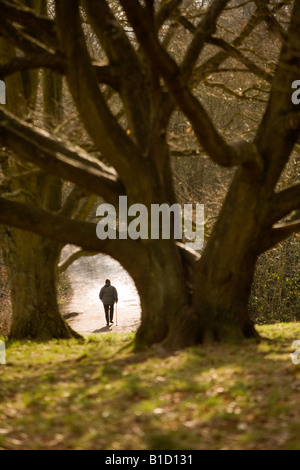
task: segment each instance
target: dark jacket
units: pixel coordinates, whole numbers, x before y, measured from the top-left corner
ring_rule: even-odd
[[[117,291],[115,287],[109,284],[108,285],[104,285],[101,289],[99,295],[100,300],[102,300],[103,304],[106,305],[113,304],[113,303],[118,301],[118,296]]]

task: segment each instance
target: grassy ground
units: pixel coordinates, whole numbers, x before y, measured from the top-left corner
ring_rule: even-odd
[[[259,344],[252,342],[234,345],[219,345],[208,347],[196,347],[170,354],[153,349],[146,353],[134,354],[131,349],[132,334],[115,334],[111,333],[88,337],[84,343],[73,341],[53,341],[45,344],[27,343],[7,345],[7,365],[0,365],[0,449],[78,449],[129,450],[137,449],[164,450],[235,449],[300,449],[300,366],[292,363],[290,354],[296,350],[292,346],[293,341],[300,339],[300,324],[289,323],[258,327],[260,334],[272,341],[263,341]]]

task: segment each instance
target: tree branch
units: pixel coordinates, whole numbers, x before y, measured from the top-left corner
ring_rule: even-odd
[[[287,39],[287,34],[286,32],[279,23],[269,8],[265,3],[265,1],[258,0],[254,0],[255,3],[259,12],[263,17],[270,31],[271,31],[282,40],[282,39],[286,41]],[[281,7],[285,5],[285,2],[280,2],[277,6],[281,5]]]
[[[60,274],[66,271],[70,265],[76,261],[78,259],[82,257],[93,256],[97,255],[99,253],[97,252],[92,252],[80,249],[78,249],[70,255],[64,258],[58,265],[58,270],[59,274]]]
[[[267,251],[278,244],[286,239],[290,236],[295,233],[300,232],[300,219],[293,221],[275,225],[271,230],[269,235],[265,238],[263,243],[261,252]]]
[[[64,178],[68,181],[72,181],[88,191],[99,195],[115,205],[118,201],[118,196],[125,193],[125,189],[118,179],[115,171],[92,157],[83,150],[70,144],[66,146],[59,139],[55,140],[50,134],[20,120],[14,117],[7,111],[0,109],[0,142],[12,149],[24,160],[36,165],[48,172],[56,176]]]
[[[131,188],[135,186],[135,181],[139,173],[144,174],[145,170],[140,153],[137,147],[122,128],[110,110],[99,88],[96,74],[93,68],[88,52],[83,32],[81,26],[78,0],[56,0],[56,23],[61,49],[66,58],[65,69],[69,87],[83,123],[86,129],[104,158],[112,164],[117,170],[120,178],[126,187]],[[131,171],[134,166],[136,172]],[[72,29],[68,26],[72,23]]]
[[[28,34],[19,27],[13,24],[11,24],[4,18],[0,16],[1,35],[8,40],[18,48],[28,53],[32,54],[40,54],[46,52],[52,52],[53,50],[39,40],[35,38]]]
[[[119,91],[120,87],[120,78],[121,76],[119,68],[113,65],[103,65],[99,64],[95,61],[92,62],[99,83],[103,83],[108,85],[112,87],[114,90]]]
[[[211,61],[215,61],[215,64],[219,66],[227,57],[232,57],[234,58],[246,66],[248,70],[263,79],[270,83],[271,83],[272,79],[272,75],[268,73],[264,70],[259,67],[241,52],[237,47],[238,43],[239,45],[242,37],[244,39],[245,35],[244,32],[237,38],[236,38],[232,44],[227,43],[226,41],[221,38],[211,37],[207,37],[207,43],[220,47],[226,53],[226,57],[224,54],[216,54],[213,58],[209,59],[208,63]],[[180,17],[180,23],[193,34],[196,32],[196,27],[184,17]],[[198,68],[197,73],[199,76],[199,71],[207,67],[206,62]],[[218,58],[220,60],[215,60]]]
[[[219,66],[229,57],[229,49],[225,51],[223,50],[211,57],[198,67],[194,69],[193,84],[195,87],[202,79],[206,77],[210,74],[214,72],[218,71]],[[250,18],[248,22],[241,32],[233,41],[230,45],[235,50],[242,45],[244,41],[263,20],[263,19],[258,10],[257,9]],[[271,12],[275,13],[278,9],[278,5],[276,5]]]
[[[170,0],[168,1],[163,3],[156,15],[155,21],[157,29],[161,28],[165,21],[170,18],[170,17],[174,12],[181,4],[183,0]]]
[[[294,126],[286,126],[286,117],[296,112],[295,107],[291,99],[291,86],[294,80],[299,79],[299,74],[300,58],[299,54],[300,32],[300,2],[295,2],[293,8],[287,33],[287,38],[284,42],[278,61],[278,65],[276,71],[273,81],[269,101],[255,138],[255,143],[265,163],[267,170],[267,180],[266,185],[271,191],[275,186],[286,163],[295,145],[299,138],[300,128],[298,124]],[[296,117],[294,121],[299,121]]]
[[[80,220],[82,221],[87,220],[88,217],[96,203],[98,198],[94,195],[88,197],[81,200],[74,215],[75,220]]]
[[[191,92],[188,87],[187,82],[176,63],[166,51],[161,46],[157,38],[149,27],[142,10],[141,6],[133,0],[119,0],[123,7],[139,41],[147,56],[160,71],[176,101],[178,105],[190,121],[193,127],[196,136],[204,149],[213,161],[223,166],[232,166],[246,164],[256,164],[259,160],[259,166],[261,169],[261,162],[258,154],[252,145],[245,142],[231,145],[227,144],[214,125],[210,117],[202,105]]]
[[[207,42],[214,45],[219,47],[225,51],[229,56],[234,58],[246,66],[252,73],[261,78],[271,84],[273,78],[272,75],[263,70],[247,57],[242,54],[237,48],[220,38],[209,38]]]
[[[66,198],[61,208],[58,213],[60,215],[69,218],[74,218],[73,216],[75,211],[76,211],[78,204],[82,198],[86,197],[86,191],[80,187],[74,184]]]
[[[137,256],[141,256],[141,251],[143,248],[139,242],[130,239],[122,240],[115,240],[111,239],[101,240],[96,236],[96,224],[89,222],[70,220],[58,215],[53,214],[38,207],[24,204],[8,200],[0,197],[0,224],[11,226],[35,233],[41,236],[55,241],[61,244],[72,244],[81,247],[84,251],[105,253],[119,260],[125,268],[128,263]]]
[[[64,72],[64,62],[62,58],[58,53],[44,52],[39,52],[39,53],[27,56],[16,58],[0,66],[0,76],[3,80],[5,77],[24,70],[42,68],[48,68],[63,74]],[[116,90],[119,90],[120,74],[117,68],[118,67],[102,65],[93,60],[93,66],[99,83],[103,83],[109,85]]]
[[[204,17],[199,24],[195,29],[193,38],[189,47],[188,48],[184,58],[181,65],[181,71],[186,80],[189,78],[195,66],[200,53],[208,39],[215,33],[216,29],[216,23],[219,16],[226,6],[229,0],[216,0],[211,3]]]
[[[295,210],[300,209],[300,184],[297,184],[286,189],[278,193],[274,193],[270,208],[270,223],[272,224],[279,220],[283,218]]]
[[[63,72],[63,61],[59,55],[47,52],[42,52],[44,53],[40,53],[28,56],[15,58],[3,65],[0,65],[0,77],[4,78],[17,72],[18,72],[30,69],[43,68],[49,68],[61,73]]]
[[[47,45],[56,48],[57,42],[54,22],[51,20],[38,14],[32,10],[28,8],[12,2],[5,0],[0,0],[0,7],[1,13],[3,18],[5,18],[10,22],[18,23],[23,27],[30,30],[30,34],[34,36],[37,39],[41,40],[47,44]]]
[[[144,69],[138,55],[121,25],[120,25],[106,1],[96,2],[93,0],[84,0],[85,9],[94,31],[110,62],[111,66],[117,64],[119,72],[119,85],[118,90],[125,107],[129,126],[131,134],[142,150],[145,151],[145,145],[147,140],[149,125],[144,125],[150,121],[150,104],[148,98],[148,94],[143,92],[148,85],[145,79]],[[137,114],[141,116],[141,119],[136,119]]]

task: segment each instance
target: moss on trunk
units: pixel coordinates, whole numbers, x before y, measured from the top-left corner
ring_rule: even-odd
[[[56,292],[56,271],[57,259],[59,251],[57,243],[43,239],[39,236],[27,233],[13,228],[7,237],[7,243],[5,251],[5,258],[8,269],[11,286],[12,322],[10,333],[10,339],[26,339],[45,340],[53,338],[64,338],[81,337],[72,330],[65,321],[59,311]]]

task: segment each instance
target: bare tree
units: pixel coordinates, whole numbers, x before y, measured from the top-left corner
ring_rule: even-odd
[[[3,34],[25,53],[1,68],[7,74],[17,70],[44,67],[60,71],[65,77],[81,120],[100,154],[99,161],[90,161],[86,153],[19,119],[2,108],[0,112],[0,139],[3,145],[18,152],[24,159],[41,167],[46,171],[77,183],[115,203],[119,195],[128,195],[129,203],[140,202],[149,209],[152,203],[176,203],[167,133],[171,116],[177,106],[188,119],[202,151],[213,161],[222,167],[237,168],[218,218],[201,257],[189,252],[173,240],[97,240],[94,224],[71,220],[41,208],[1,199],[0,222],[21,227],[62,242],[71,242],[89,250],[106,252],[119,260],[134,278],[141,298],[142,323],[137,335],[137,345],[150,345],[159,341],[174,348],[211,340],[222,340],[257,336],[247,306],[256,261],[259,255],[300,229],[300,219],[281,221],[300,208],[300,182],[282,191],[277,191],[277,183],[299,137],[299,113],[291,101],[291,83],[299,77],[300,7],[299,2],[246,2],[253,7],[245,17],[239,14],[244,4],[222,0],[203,3],[193,2],[194,15],[192,22],[180,0],[165,2],[138,2],[134,0],[122,0],[116,2],[85,0],[58,0],[54,20],[46,19],[7,0],[1,0],[0,4],[5,16],[0,21]],[[266,87],[267,102],[251,140],[232,141],[223,135],[193,89],[211,74],[218,73],[227,58],[233,58],[240,68],[262,80]],[[276,36],[281,46],[273,70],[242,49],[246,40],[263,21]],[[178,21],[191,31],[185,52],[178,57],[170,49],[172,41],[165,40],[166,26]],[[86,28],[91,29],[106,58],[106,63],[92,56],[86,40]],[[238,12],[236,18],[240,23],[240,31],[232,38],[225,34],[227,9]],[[111,89],[123,106],[123,119],[119,119],[110,104]],[[268,44],[269,38],[267,30],[260,38]],[[207,46],[205,58],[201,61],[202,53]]]

